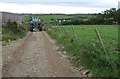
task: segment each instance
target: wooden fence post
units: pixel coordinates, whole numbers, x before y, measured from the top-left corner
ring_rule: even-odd
[[[75,39],[77,42],[77,36],[74,29],[73,25],[71,25],[71,26],[73,33]]]
[[[58,27],[56,27],[59,32],[61,33],[61,32],[58,25],[56,26]]]
[[[107,58],[110,63],[111,61],[108,55],[104,45],[101,37],[97,28],[94,26],[94,29],[96,33],[97,37],[101,44]],[[112,62],[112,67],[116,72],[117,70],[117,69],[116,65]],[[114,71],[113,70],[113,72],[114,72]]]
[[[94,26],[94,29],[98,39],[101,44],[102,47],[106,55],[106,50],[101,37],[99,32],[97,28]]]
[[[60,27],[62,27],[64,32],[66,36],[67,38],[68,36],[68,35],[64,27],[62,26]]]

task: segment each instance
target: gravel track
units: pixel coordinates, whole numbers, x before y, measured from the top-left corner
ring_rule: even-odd
[[[3,59],[2,75],[4,77],[84,77],[81,73],[80,71],[79,71],[71,65],[66,57],[63,57],[57,49],[55,49],[55,42],[48,36],[46,32],[42,31],[43,32],[29,32],[27,36],[24,38],[10,43],[9,45],[5,46],[2,47],[2,61]]]

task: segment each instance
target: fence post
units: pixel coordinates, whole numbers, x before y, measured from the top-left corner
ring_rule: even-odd
[[[73,33],[75,39],[77,42],[77,36],[74,29],[73,25],[71,25],[71,26]]]
[[[105,53],[106,55],[106,50],[101,37],[99,32],[97,28],[94,26],[94,29],[96,33],[97,37],[100,42]]]
[[[58,25],[56,26],[58,27],[56,27],[59,32],[61,33],[61,32]]]
[[[65,32],[66,37],[68,37],[68,35],[64,27],[62,26],[60,27],[62,27],[64,32]]]
[[[97,35],[97,37],[100,42],[102,46],[106,56],[107,56],[108,61],[111,62],[109,57],[108,56],[107,52],[104,45],[101,37],[97,28],[94,26],[94,29]],[[117,70],[117,69],[116,65],[112,62],[112,67],[116,72]],[[114,72],[114,71],[113,70],[113,72]]]

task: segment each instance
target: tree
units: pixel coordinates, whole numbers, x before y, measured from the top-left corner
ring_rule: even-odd
[[[120,9],[118,9],[116,15],[117,15],[116,18],[119,25],[120,23]]]
[[[117,12],[116,8],[112,8],[109,10],[107,10],[103,12],[103,16],[105,20],[106,24],[112,24],[117,22]]]

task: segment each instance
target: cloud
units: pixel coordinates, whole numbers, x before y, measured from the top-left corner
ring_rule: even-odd
[[[37,4],[50,5],[55,5],[68,6],[81,7],[91,7],[104,8],[111,8],[115,7],[116,9],[117,5],[118,4],[112,4],[114,3],[108,4],[103,5],[103,3],[93,2],[94,3],[84,2],[58,2],[60,3],[56,2],[42,2],[40,3],[34,3]]]
[[[33,0],[35,1],[31,0],[0,0],[0,11],[4,11],[18,13],[64,13],[68,14],[73,13],[99,13],[107,9],[112,8],[117,8],[118,6],[118,1],[120,0]]]
[[[100,7],[109,8],[116,7],[118,5],[118,1],[120,0],[0,0],[0,2],[11,3],[22,3],[23,4],[27,3],[31,4],[29,3],[40,4],[44,4],[47,5],[45,4],[50,5],[52,4],[53,5],[59,5],[70,6],[74,6],[89,7]]]
[[[112,2],[112,3],[117,1],[118,2],[120,0],[0,0],[0,2],[109,2],[107,3],[111,2]]]
[[[0,3],[0,10],[3,11],[11,12],[18,13],[64,13],[68,14],[75,13],[98,13],[104,10],[104,8],[96,8],[84,7],[80,7],[68,6],[54,5],[47,5],[35,4],[23,5],[19,5],[15,3]]]

